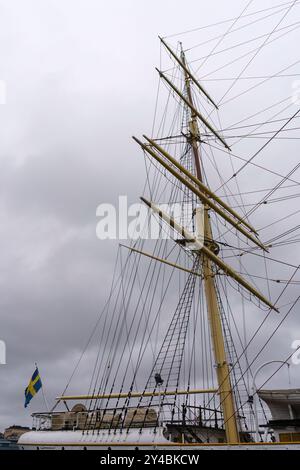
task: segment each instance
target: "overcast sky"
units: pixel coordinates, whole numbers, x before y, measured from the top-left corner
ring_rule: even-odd
[[[38,362],[48,400],[52,403],[55,396],[62,391],[96,320],[109,288],[114,264],[117,241],[101,241],[96,238],[96,208],[102,202],[116,202],[119,194],[127,194],[132,202],[137,200],[143,188],[144,164],[130,136],[151,132],[157,85],[157,74],[154,68],[160,64],[160,47],[157,35],[166,36],[238,16],[247,4],[246,0],[178,1],[170,0],[145,2],[134,0],[107,2],[95,0],[0,0],[0,79],[6,82],[6,103],[0,106],[0,309],[1,319],[0,338],[7,344],[7,364],[0,366],[0,429],[12,424],[31,424],[30,413],[44,407],[41,394],[37,395],[28,409],[24,410],[24,390],[34,369],[34,362]],[[256,94],[246,95],[232,111],[237,102],[224,106],[224,126],[229,125],[291,94],[293,77],[271,82]],[[266,56],[258,57],[246,75],[269,75],[299,60],[299,33],[297,29],[291,35],[275,42]],[[299,160],[297,143],[280,143],[266,158],[269,167],[276,156],[276,171],[286,174]],[[295,316],[273,346],[280,357],[288,354],[292,340],[300,336]],[[241,30],[228,44],[233,44],[270,31],[279,19],[280,15],[272,23],[259,25],[250,32]],[[169,38],[170,44],[175,47],[180,39],[188,48],[207,39],[205,30]],[[229,52],[226,57],[211,59],[198,74],[203,76],[231,57]],[[223,83],[206,81],[206,86],[218,99],[227,88]],[[242,157],[248,158],[263,142],[247,142],[240,148]],[[191,50],[191,60],[209,54],[214,43]],[[254,0],[248,12],[285,2]],[[241,64],[218,72],[213,77],[236,76]],[[280,27],[299,21],[299,5],[294,10]],[[256,175],[251,168],[241,183],[251,188],[250,179]],[[82,369],[81,383],[87,383],[90,371],[88,366]],[[215,28],[212,35],[223,34],[230,25],[226,24]],[[292,386],[300,387],[299,372],[294,369]],[[286,255],[296,264],[295,254],[291,251]],[[297,110],[290,107],[282,117],[288,116]],[[92,363],[92,351],[87,355],[86,364]],[[265,179],[265,185],[273,184],[279,180]],[[300,66],[296,64],[291,73],[300,72]],[[257,222],[264,222],[263,215],[257,214]],[[242,91],[241,84],[234,91]],[[293,290],[291,300],[297,295]],[[296,202],[289,209],[297,208]]]

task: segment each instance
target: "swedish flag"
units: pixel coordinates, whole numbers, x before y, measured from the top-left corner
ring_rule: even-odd
[[[25,402],[24,407],[26,408],[33,397],[40,389],[42,387],[42,383],[37,366],[36,368],[25,391]]]

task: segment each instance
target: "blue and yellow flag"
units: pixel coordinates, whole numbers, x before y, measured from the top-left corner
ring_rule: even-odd
[[[25,402],[24,407],[26,408],[33,397],[40,389],[42,386],[42,384],[38,369],[37,366],[26,389],[25,390]]]

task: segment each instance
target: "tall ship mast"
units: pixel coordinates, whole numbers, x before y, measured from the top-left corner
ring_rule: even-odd
[[[213,110],[219,110],[216,101],[192,72],[180,42],[177,52],[161,37],[161,43],[173,66],[165,71],[157,69],[161,86],[165,85],[168,95],[167,104],[157,133],[133,138],[145,160],[146,182],[130,243],[120,243],[111,290],[99,320],[98,350],[89,387],[85,394],[71,394],[67,388],[58,398],[51,412],[33,413],[35,431],[22,434],[18,445],[25,449],[63,448],[142,449],[151,447],[160,449],[181,448],[207,449],[222,445],[226,448],[274,448],[282,446],[278,432],[274,429],[267,404],[275,396],[251,389],[250,380],[252,373],[247,354],[248,345],[241,336],[238,324],[242,311],[249,315],[254,310],[267,319],[280,313],[276,301],[249,279],[240,255],[252,253],[264,260],[270,249],[270,244],[263,242],[250,220],[251,212],[230,205],[225,182],[222,186],[223,192],[213,190],[205,163],[209,160],[222,181],[218,164],[211,150],[215,148],[219,157],[231,155],[231,147],[221,129],[212,119]],[[300,438],[284,444],[300,450]],[[266,418],[263,427],[259,427],[258,413]],[[293,399],[297,401],[298,394],[294,390]],[[296,422],[293,429],[298,432]]]

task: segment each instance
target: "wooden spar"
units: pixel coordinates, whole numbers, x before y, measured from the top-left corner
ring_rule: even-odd
[[[266,298],[249,283],[232,268],[228,265],[216,255],[208,248],[195,239],[195,237],[184,227],[179,224],[168,214],[152,202],[147,201],[144,197],[139,198],[154,212],[158,214],[160,218],[166,222],[188,241],[192,241],[195,246],[198,247],[199,252],[201,252],[208,258],[215,263],[218,267],[242,286],[258,299],[270,308],[278,312],[278,309]]]
[[[225,348],[225,344],[223,340],[223,330],[218,300],[216,294],[213,266],[213,262],[209,256],[203,256],[203,266],[204,284],[207,306],[209,314],[208,315],[213,343],[216,360],[216,373],[218,378],[220,402],[223,410],[226,435],[228,442],[237,442],[239,439],[239,434],[235,412],[234,397],[230,377],[230,370]],[[212,236],[209,220],[208,209],[205,212],[204,232],[206,239]]]
[[[231,150],[227,143],[225,141],[219,134],[204,117],[189,101],[180,91],[160,70],[156,68],[161,78],[163,78],[166,82],[185,103],[191,110],[205,125],[215,136],[224,146],[224,147],[230,151]]]
[[[205,246],[203,246],[202,250],[204,254],[228,275],[241,285],[261,301],[269,307],[277,312],[279,312],[277,308],[267,299],[249,283],[232,268],[228,265],[210,250]]]
[[[191,173],[182,165],[158,144],[153,140],[149,138],[145,135],[142,136],[149,142],[151,146],[155,147],[157,151],[161,153],[167,160],[175,166],[190,179],[205,193],[221,206],[228,212],[237,219],[238,219],[240,223],[244,224],[249,230],[256,234],[258,232],[243,218],[227,204],[214,193],[206,186],[196,177]]]
[[[187,269],[177,264],[155,256],[151,254],[134,248],[123,244],[120,244],[120,246],[124,247],[131,251],[138,253],[155,260],[161,262],[165,264],[183,271],[189,273],[196,275],[202,278],[203,277],[201,273]]]
[[[162,43],[169,52],[178,63],[193,82],[198,88],[206,97],[216,109],[219,109],[217,105],[213,100],[208,93],[204,88],[198,81],[186,66],[182,61],[167,44],[160,36],[159,38]]]
[[[212,394],[217,393],[218,390],[214,388],[208,389],[194,389],[186,390],[168,391],[158,392],[160,391],[146,392],[142,392],[120,393],[100,394],[94,395],[84,395],[60,396],[55,399],[59,401],[64,400],[79,400],[90,399],[94,400],[99,399],[114,399],[131,397],[134,398],[142,397],[161,396],[165,395],[166,396],[184,395],[203,394],[207,393]]]
[[[217,294],[215,281],[213,277],[215,274],[212,268],[212,261],[207,257],[202,255],[202,266],[204,277],[204,284],[207,307],[207,311],[216,366],[216,372],[219,386],[220,404],[223,412],[226,440],[230,443],[239,441],[239,428],[236,415],[234,396],[231,383],[230,373],[230,369],[226,352],[221,316]],[[198,145],[200,134],[197,119],[192,112],[189,125],[190,129],[190,140],[194,158],[197,178],[203,182],[201,163],[201,156]],[[207,205],[204,214],[204,238],[209,249],[211,240],[213,244],[213,238],[208,209]],[[193,99],[191,87],[191,81],[185,72],[185,81],[188,100],[193,106]],[[185,54],[181,50],[181,59],[186,66]]]
[[[213,203],[206,195],[195,187],[192,183],[187,180],[178,172],[174,168],[170,166],[161,158],[150,148],[137,139],[138,138],[133,137],[134,140],[148,153],[155,159],[174,176],[196,195],[199,197],[202,202],[206,204],[247,238],[265,251],[268,251],[266,247],[262,243],[249,233],[241,227],[239,222],[235,221],[220,208]]]

